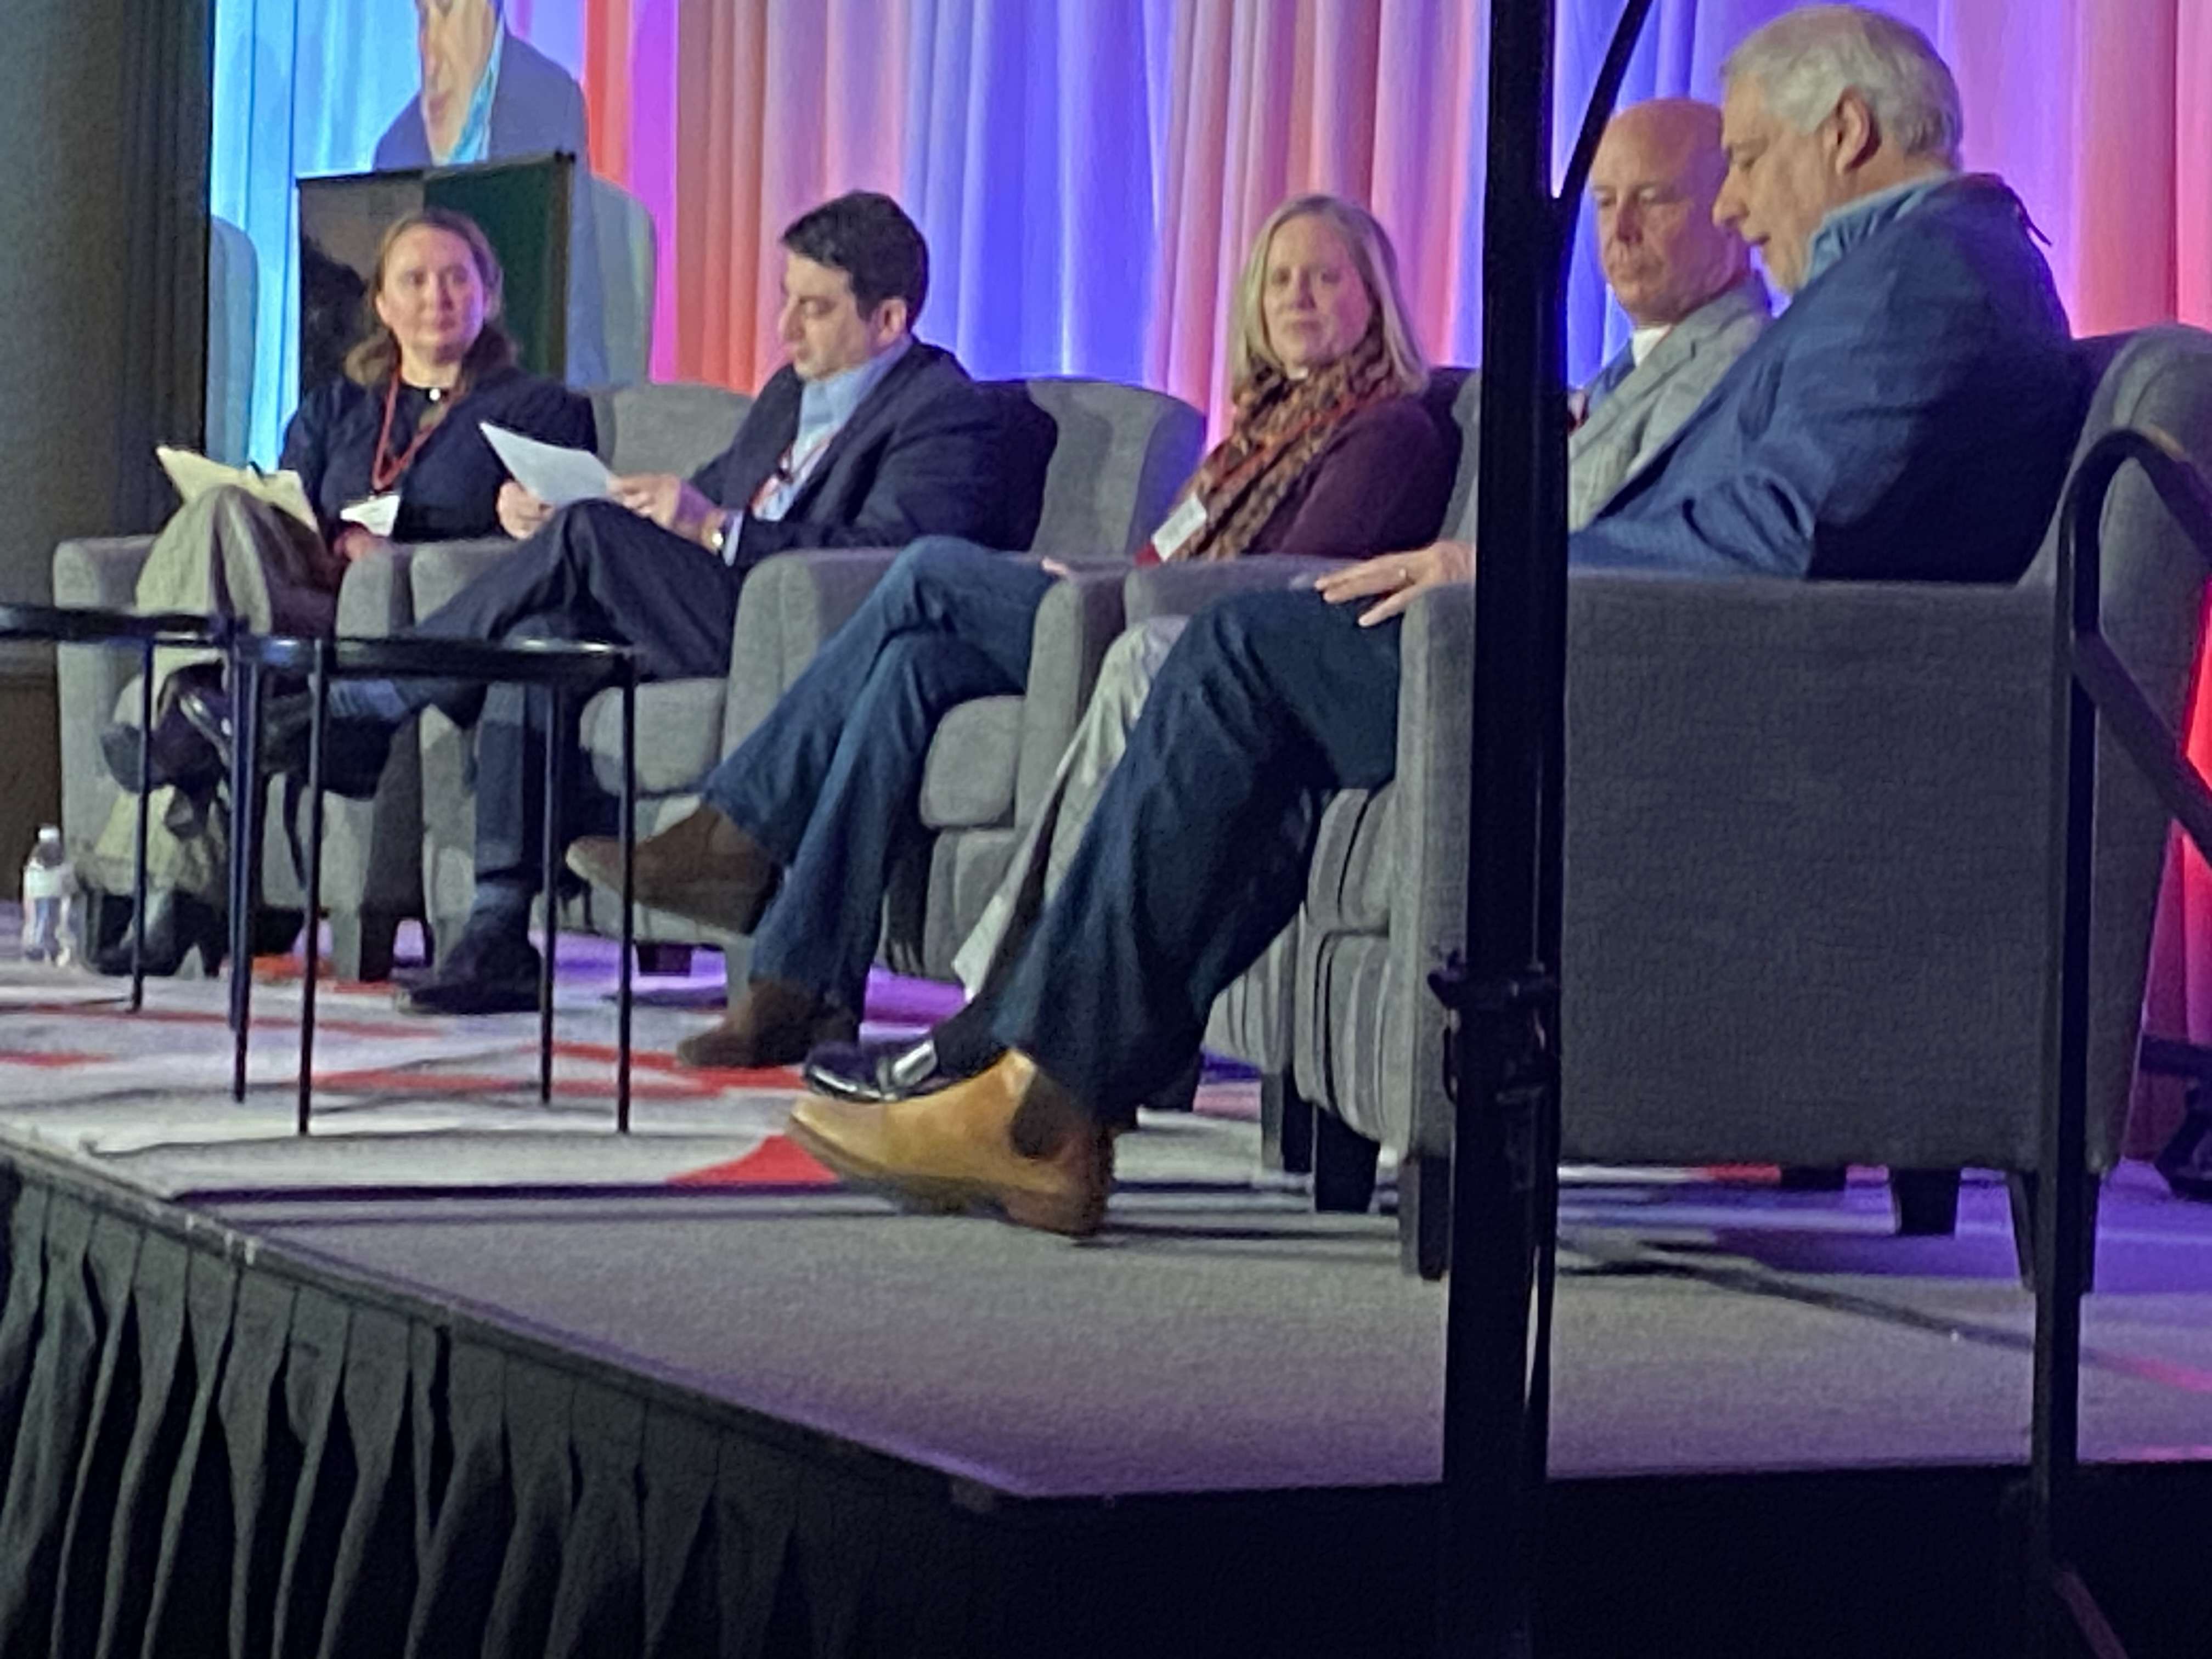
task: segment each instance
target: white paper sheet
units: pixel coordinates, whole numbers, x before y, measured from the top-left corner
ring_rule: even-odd
[[[480,428],[517,482],[549,506],[558,507],[585,500],[605,498],[611,495],[611,476],[597,456],[587,451],[550,445],[488,422]]]
[[[387,491],[350,504],[342,508],[339,514],[341,520],[360,526],[376,537],[389,538],[395,526],[401,501],[401,495],[396,491]]]

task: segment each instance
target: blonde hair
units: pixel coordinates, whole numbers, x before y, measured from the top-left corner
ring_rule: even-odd
[[[1379,331],[1395,380],[1404,393],[1416,394],[1428,383],[1428,367],[1413,334],[1400,287],[1394,246],[1381,225],[1366,209],[1331,194],[1316,193],[1291,198],[1274,210],[1258,231],[1236,284],[1228,356],[1231,395],[1243,393],[1265,367],[1280,371],[1284,366],[1268,342],[1261,305],[1270,251],[1274,233],[1291,220],[1311,216],[1326,222],[1343,239],[1375,310],[1370,331]]]
[[[514,363],[514,343],[498,323],[503,304],[503,270],[488,237],[471,218],[450,210],[428,206],[405,215],[388,227],[380,240],[368,288],[362,302],[367,333],[347,354],[343,368],[347,378],[362,386],[380,386],[396,372],[401,361],[398,342],[377,313],[374,301],[382,290],[393,251],[402,237],[416,229],[429,228],[453,235],[466,244],[485,296],[483,325],[462,361],[461,386],[464,390],[485,374]]]

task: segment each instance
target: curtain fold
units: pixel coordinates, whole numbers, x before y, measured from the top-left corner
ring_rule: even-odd
[[[781,228],[810,204],[860,185],[897,193],[931,239],[936,280],[925,327],[987,375],[1075,372],[1146,380],[1221,412],[1220,331],[1237,266],[1255,225],[1288,192],[1323,188],[1367,199],[1398,241],[1417,326],[1438,361],[1469,361],[1478,341],[1486,7],[1460,0],[536,0],[512,3],[508,25],[578,71],[590,110],[594,168],[645,202],[660,237],[654,373],[754,388],[781,358],[773,328]],[[1967,105],[1967,161],[2013,179],[2052,240],[2052,261],[2080,326],[2099,331],[2170,315],[2212,323],[2212,14],[2196,0],[2142,0],[2122,14],[2089,0],[1893,0],[1950,57]],[[244,230],[254,250],[252,449],[271,459],[295,376],[292,179],[368,167],[375,140],[413,92],[414,55],[385,0],[191,0],[217,9],[215,214]],[[1726,51],[1788,0],[1656,0],[1623,96],[1715,95]],[[1612,0],[1556,0],[1559,70],[1554,150],[1561,166],[1620,9]],[[1626,331],[1606,298],[1585,213],[1570,271],[1570,372],[1589,374]]]
[[[129,47],[118,110],[125,126],[122,182],[127,198],[122,346],[131,394],[123,399],[117,441],[118,489],[114,523],[134,530],[155,528],[167,515],[174,496],[151,456],[156,441],[200,447],[204,434],[208,319],[209,179],[213,64],[210,0],[137,0],[131,8]]]

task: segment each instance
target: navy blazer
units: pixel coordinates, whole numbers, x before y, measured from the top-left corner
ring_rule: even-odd
[[[1840,579],[2014,580],[2024,571],[2052,515],[2089,392],[2069,345],[2068,324],[2021,204],[1995,179],[1960,177],[1845,251],[1735,364],[1668,445],[1569,544],[1574,566]]]
[[[402,498],[392,539],[413,543],[502,534],[496,519],[496,495],[509,475],[480,429],[486,420],[551,444],[588,450],[596,449],[595,422],[588,399],[545,379],[508,368],[489,375],[463,397],[417,453],[397,486]],[[327,538],[337,532],[340,508],[368,496],[385,404],[386,392],[341,379],[319,387],[304,398],[287,430],[281,465],[299,472]],[[429,403],[422,391],[404,387],[394,411],[392,447],[404,453]]]
[[[1010,442],[1006,416],[988,389],[974,382],[951,353],[916,341],[872,389],[826,448],[779,521],[743,518],[732,562],[743,570],[775,554],[798,548],[902,546],[921,536],[943,533],[996,547],[1024,546],[1035,526],[1042,477],[1031,446]],[[787,450],[798,429],[802,382],[787,364],[765,385],[726,450],[696,473],[691,483],[710,499],[726,507],[744,509]]]
[[[557,151],[576,155],[580,171],[588,158],[586,109],[581,88],[564,68],[531,46],[510,30],[501,48],[501,71],[489,115],[487,159],[496,160]],[[398,113],[374,149],[374,167],[378,171],[433,166],[422,120],[419,93]]]

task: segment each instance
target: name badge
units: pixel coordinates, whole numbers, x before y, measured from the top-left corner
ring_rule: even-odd
[[[398,492],[386,492],[355,502],[342,508],[338,515],[341,520],[360,526],[379,538],[390,538],[395,525],[401,499]]]
[[[1155,532],[1152,539],[1152,549],[1163,562],[1172,561],[1207,526],[1207,515],[1201,501],[1194,495],[1187,496]]]

